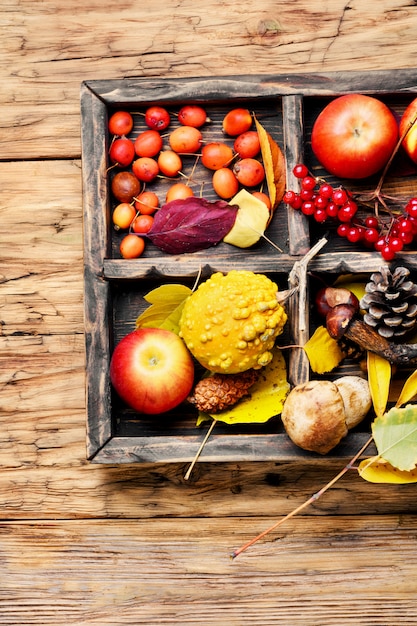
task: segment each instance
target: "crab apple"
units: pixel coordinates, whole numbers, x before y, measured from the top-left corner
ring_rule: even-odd
[[[417,97],[409,104],[405,110],[400,122],[400,137],[408,130],[402,142],[402,146],[413,162],[417,163]]]
[[[142,157],[153,157],[157,155],[161,150],[163,146],[163,140],[159,132],[155,130],[149,129],[140,133],[137,137],[134,143],[134,149],[137,156]]]
[[[206,122],[210,121],[204,108],[200,106],[196,105],[184,105],[178,113],[178,120],[182,125],[195,127],[196,128],[203,126]]]
[[[120,202],[132,202],[135,197],[140,193],[141,185],[139,179],[133,174],[127,171],[123,171],[117,173],[113,178],[111,184],[111,190],[114,197]]]
[[[172,131],[169,137],[169,143],[172,150],[178,153],[195,153],[200,150],[203,140],[202,134],[196,127],[182,125]]]
[[[145,122],[148,128],[156,130],[165,130],[170,125],[171,119],[169,112],[163,107],[159,106],[151,106],[146,110],[145,115]]]
[[[136,210],[145,215],[152,215],[156,211],[159,206],[159,199],[156,193],[152,191],[144,191],[135,198],[134,205]]]
[[[136,217],[135,217],[131,224],[131,228],[134,233],[144,235],[150,230],[153,224],[154,218],[152,215],[140,214]]]
[[[122,167],[125,167],[131,164],[135,156],[134,144],[129,138],[122,137],[113,141],[110,147],[109,152],[109,157],[113,164],[116,164]]]
[[[194,365],[191,355],[183,342],[178,335],[171,331],[159,328],[138,328],[122,338],[113,352],[110,364],[110,380],[116,392],[130,407],[143,414],[155,415],[167,412],[179,405],[188,397],[194,382]]]
[[[132,115],[128,112],[124,111],[117,111],[109,117],[108,125],[108,129],[111,134],[118,136],[128,135],[131,131],[133,127],[133,119]]]
[[[253,120],[250,111],[246,109],[242,108],[236,108],[229,111],[225,116],[222,123],[222,128],[224,133],[230,136],[236,136],[241,134],[247,131],[251,128]]]
[[[185,199],[185,198],[194,196],[194,193],[190,186],[183,182],[179,182],[172,185],[168,190],[166,194],[166,201],[167,203],[173,200]]]
[[[234,151],[238,154],[240,158],[253,158],[259,153],[261,148],[260,143],[258,132],[249,130],[241,134],[235,139],[234,144]]]
[[[115,230],[124,229],[128,229],[134,219],[136,215],[136,210],[132,204],[124,202],[125,203],[119,203],[115,208],[112,215],[112,220]]]
[[[239,188],[239,182],[236,177],[236,176],[232,170],[228,168],[220,168],[214,172],[212,179],[213,188],[217,195],[223,199],[229,199],[233,197],[238,192]]]
[[[145,242],[143,238],[135,234],[131,233],[125,236],[122,240],[120,244],[120,252],[121,256],[125,259],[132,259],[137,258],[141,256],[145,248]]]
[[[207,169],[216,170],[229,165],[233,159],[234,156],[232,148],[223,142],[213,142],[203,145],[201,152],[201,162]]]
[[[168,177],[173,177],[177,176],[180,172],[182,168],[182,161],[179,155],[175,151],[171,150],[165,150],[160,153],[157,162],[160,170],[162,174]]]
[[[132,170],[139,180],[145,182],[151,182],[159,173],[159,168],[158,164],[156,160],[150,157],[140,157],[134,161],[132,165]]]
[[[313,125],[311,140],[312,149],[318,160],[328,172],[340,178],[355,179],[363,179],[375,174],[385,166],[391,156],[399,138],[399,134],[397,120],[387,105],[378,99],[371,96],[359,94],[347,94],[334,99],[320,112]]]
[[[247,158],[239,161],[234,166],[233,170],[239,182],[243,185],[249,187],[253,187],[258,185],[265,179],[265,171],[261,162],[251,158]]]
[[[267,207],[270,210],[272,207],[271,201],[269,195],[264,192],[259,191],[255,191],[251,193],[254,197],[262,201]]]

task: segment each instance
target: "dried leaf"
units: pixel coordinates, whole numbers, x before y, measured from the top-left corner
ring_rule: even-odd
[[[327,330],[324,326],[319,326],[312,336],[303,347],[307,355],[312,371],[318,374],[321,374],[332,371],[344,359],[344,354],[340,348],[338,343],[329,334]]]
[[[230,201],[231,205],[239,207],[238,209],[235,221],[231,229],[224,238],[226,243],[242,248],[247,248],[257,243],[263,234],[268,223],[270,215],[269,210],[263,202],[255,197],[245,189],[241,189]]]
[[[382,416],[385,412],[388,399],[391,380],[391,364],[384,358],[372,352],[368,352],[367,357],[368,380],[373,404],[374,410],[377,417]]]
[[[393,466],[385,460],[377,456],[363,460],[359,465],[358,470],[361,477],[367,481],[373,483],[402,484],[417,483],[417,469],[413,469],[409,471],[402,471]]]
[[[264,166],[269,196],[271,203],[270,219],[272,216],[273,212],[281,201],[285,192],[286,184],[285,159],[283,153],[278,145],[255,117],[255,122],[261,146],[261,153]]]
[[[403,408],[394,407],[382,416],[376,418],[372,425],[372,430],[374,441],[380,456],[392,465],[402,471],[410,471],[414,469],[417,463],[417,405],[408,405]]]
[[[238,208],[223,200],[210,202],[202,198],[190,197],[182,200],[174,200],[167,203],[156,212],[152,226],[147,236],[159,249],[169,254],[176,254],[196,252],[218,244],[231,229],[235,221]]]
[[[171,284],[169,285],[163,285],[153,290],[144,296],[144,299],[151,304],[136,320],[136,328],[144,327],[163,328],[179,334],[179,322],[184,304],[186,300],[193,291],[189,288],[180,284]]]
[[[211,415],[200,413],[197,421],[197,425],[211,418],[230,424],[243,423],[264,423],[274,416],[278,415],[281,413],[285,399],[289,391],[290,386],[287,380],[286,369],[286,364],[281,352],[278,348],[274,348],[274,356],[271,362],[260,373],[259,378],[250,389],[250,395],[242,399],[235,405],[227,410]]]
[[[405,382],[397,401],[395,406],[399,407],[405,404],[411,400],[417,393],[417,370],[415,370],[409,377]]]

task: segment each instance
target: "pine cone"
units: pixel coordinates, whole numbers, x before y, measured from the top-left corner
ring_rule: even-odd
[[[365,293],[360,302],[360,307],[365,310],[364,319],[365,323],[375,328],[380,335],[388,339],[400,338],[413,329],[417,321],[417,285],[408,279],[410,272],[406,267],[398,266],[392,273],[389,269],[384,267],[371,275],[370,280],[366,286]]]
[[[197,410],[210,413],[217,413],[235,404],[248,393],[249,388],[255,383],[258,378],[258,372],[252,369],[236,374],[215,374],[203,379],[196,384],[192,395],[187,398],[190,403],[196,406]]]

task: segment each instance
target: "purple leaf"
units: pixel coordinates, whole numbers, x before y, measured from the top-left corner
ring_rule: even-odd
[[[156,212],[153,224],[146,236],[160,249],[167,254],[177,254],[194,252],[218,244],[231,229],[235,221],[238,207],[230,205],[225,201],[208,201],[202,198],[191,197],[181,200],[174,200],[164,205]]]

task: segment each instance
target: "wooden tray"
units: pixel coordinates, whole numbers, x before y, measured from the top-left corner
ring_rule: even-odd
[[[200,103],[206,108],[212,122],[204,131],[205,139],[219,140],[220,122],[227,110],[242,105],[250,109],[281,147],[286,157],[287,188],[295,188],[297,183],[292,174],[294,164],[303,160],[316,175],[324,175],[330,183],[336,181],[322,170],[312,154],[309,139],[313,123],[318,113],[331,98],[347,93],[375,94],[400,114],[417,93],[417,70],[286,75],[234,76],[182,79],[132,79],[84,82],[81,87],[82,146],[84,225],[85,309],[87,424],[87,458],[98,463],[187,462],[192,461],[206,430],[195,426],[196,414],[190,406],[184,405],[162,419],[138,415],[123,405],[113,393],[109,379],[109,363],[113,348],[124,335],[134,329],[135,319],[146,306],[143,296],[154,287],[172,281],[192,286],[200,268],[204,279],[215,271],[227,272],[232,269],[247,269],[268,275],[285,288],[293,265],[323,233],[323,229],[312,228],[304,216],[281,205],[276,212],[267,234],[283,251],[282,255],[264,240],[250,249],[240,250],[224,243],[201,252],[176,256],[166,255],[150,245],[140,259],[123,261],[118,252],[120,236],[112,227],[110,218],[112,203],[109,191],[107,119],[112,112],[123,109],[134,113],[135,123],[133,138],[144,126],[142,112],[151,104],[159,104],[174,112],[186,103]],[[264,425],[229,426],[218,423],[204,448],[200,461],[290,461],[299,460],[323,463],[330,459],[349,459],[369,437],[369,420],[347,436],[338,447],[325,457],[304,451],[291,444],[277,416]],[[345,245],[330,232],[329,242],[308,266],[313,275],[335,276],[348,273],[369,273],[383,266],[380,254]],[[308,309],[298,318],[296,299],[291,306],[287,333],[290,342],[301,343],[307,338],[299,330],[304,324],[309,330],[314,324]],[[289,357],[289,377],[293,384],[309,377],[308,364],[301,350],[293,350]],[[388,179],[386,188],[407,199],[417,194],[416,176]],[[362,187],[345,182],[351,190],[374,189],[377,178],[360,182]],[[405,252],[400,255],[414,271],[417,267],[415,252]],[[207,184],[204,195],[210,199],[213,193]]]

